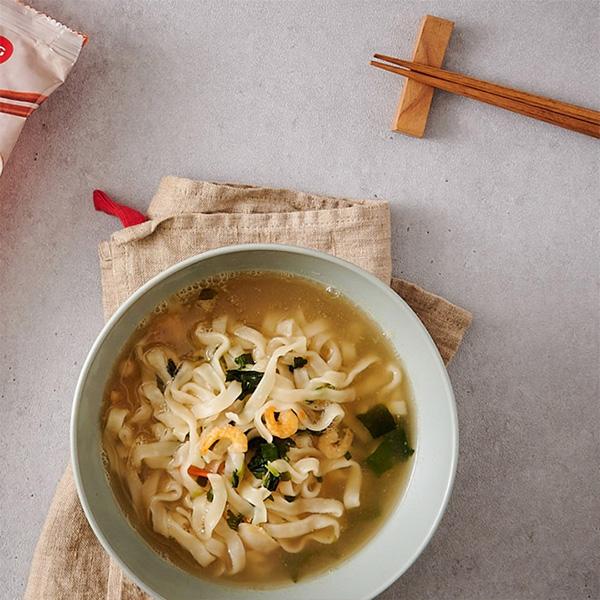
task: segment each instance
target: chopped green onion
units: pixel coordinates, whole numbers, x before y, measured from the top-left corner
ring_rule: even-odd
[[[278,477],[280,476],[280,472],[270,463],[268,463],[266,469],[267,467],[267,471],[273,475],[273,476]]]
[[[267,471],[267,464],[280,458],[286,458],[288,450],[291,446],[295,446],[295,442],[289,438],[283,439],[274,437],[272,443],[267,443],[263,438],[255,438],[250,441],[250,447],[256,447],[254,456],[250,460],[248,464],[248,469],[252,472],[255,477],[259,479],[263,477]]]
[[[214,498],[214,494],[212,488],[207,492],[207,498],[208,502],[212,502]]]
[[[266,468],[266,472],[262,479],[262,484],[266,489],[270,491],[274,491],[277,487],[280,481],[280,474],[278,470],[273,467],[270,463],[267,463]]]
[[[282,474],[269,463],[281,458],[285,459],[288,451],[291,446],[295,446],[295,442],[289,438],[283,439],[274,437],[272,443],[267,443],[263,438],[255,438],[250,441],[250,448],[255,448],[254,454],[248,463],[248,469],[257,479],[261,479],[264,487],[270,491],[274,491],[277,487],[281,479],[286,480],[290,475],[286,472]]]
[[[273,473],[278,473],[274,468],[273,471],[269,470],[262,479],[262,484],[267,490],[272,491],[276,489],[278,485],[280,480],[278,476]]]
[[[269,444],[262,440],[262,444],[258,446],[254,455],[248,463],[248,468],[256,478],[261,478],[267,471],[267,465],[269,461],[273,461],[280,457],[277,448],[273,443]]]
[[[161,393],[164,394],[165,390],[165,384],[161,378],[157,375],[156,376],[156,384]]]
[[[287,502],[293,502],[296,498],[295,496],[287,495],[284,496],[284,497]]]

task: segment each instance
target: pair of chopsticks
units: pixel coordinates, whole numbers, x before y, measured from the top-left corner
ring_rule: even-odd
[[[600,139],[600,112],[590,109],[570,104],[477,79],[461,74],[426,65],[375,53],[374,58],[384,62],[370,61],[372,66],[400,75],[435,88],[493,105],[574,131],[595,137]]]

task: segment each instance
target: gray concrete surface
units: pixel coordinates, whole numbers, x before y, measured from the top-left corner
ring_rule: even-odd
[[[33,550],[57,481],[68,459],[68,426],[71,397],[80,365],[102,322],[96,245],[117,227],[117,222],[92,210],[91,190],[97,186],[143,210],[162,174],[293,187],[323,193],[386,199],[392,202],[394,271],[473,310],[475,322],[450,370],[457,398],[461,432],[460,463],[452,500],[437,534],[415,565],[381,599],[587,599],[600,597],[599,272],[599,145],[595,140],[457,97],[436,94],[426,140],[411,139],[388,132],[401,80],[366,66],[373,50],[409,57],[420,17],[427,12],[457,21],[447,57],[447,67],[577,103],[599,107],[600,17],[597,2],[255,2],[35,0],[35,7],[89,34],[90,41],[66,84],[30,120],[0,182],[1,429],[0,442],[0,597],[10,599],[22,596]]]

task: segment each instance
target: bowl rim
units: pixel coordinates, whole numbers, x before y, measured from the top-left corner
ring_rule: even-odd
[[[224,246],[193,255],[168,267],[147,281],[131,294],[108,319],[95,339],[82,365],[74,391],[70,422],[70,454],[75,485],[81,505],[87,520],[94,534],[106,552],[139,587],[154,598],[163,598],[143,581],[127,565],[113,548],[96,521],[83,487],[77,449],[77,422],[82,395],[92,363],[109,333],[134,303],[160,282],[191,265],[213,257],[250,251],[266,251],[283,252],[304,255],[323,260],[352,271],[365,279],[394,301],[404,304],[410,315],[425,335],[425,339],[438,363],[439,371],[449,402],[451,445],[450,467],[437,511],[426,534],[409,559],[376,585],[369,594],[359,600],[371,600],[403,575],[414,563],[431,540],[445,513],[450,497],[456,475],[459,451],[459,435],[457,409],[454,393],[446,367],[434,341],[419,317],[403,298],[388,285],[371,273],[351,262],[315,249],[285,244],[263,243],[250,243]],[[378,530],[369,541],[372,542],[379,536]],[[360,553],[365,546],[356,549],[356,554]],[[286,586],[277,589],[285,590]]]

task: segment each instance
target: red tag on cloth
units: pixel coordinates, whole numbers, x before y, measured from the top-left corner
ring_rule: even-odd
[[[104,192],[100,190],[93,190],[93,198],[94,208],[98,211],[118,218],[124,227],[128,227],[139,224],[148,220],[147,216],[134,209],[122,204],[118,203],[113,200]]]

